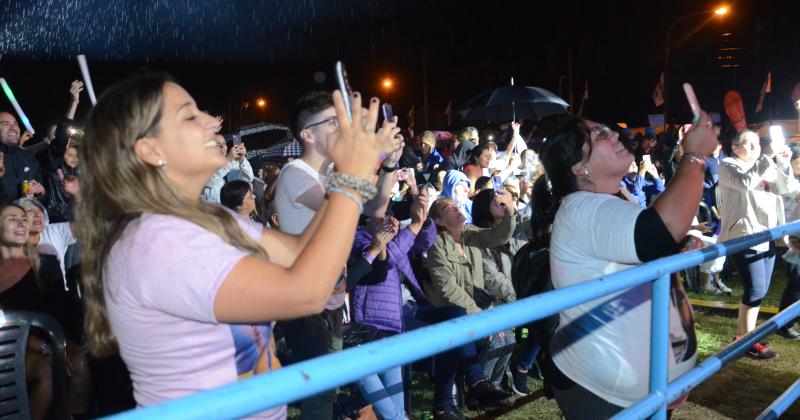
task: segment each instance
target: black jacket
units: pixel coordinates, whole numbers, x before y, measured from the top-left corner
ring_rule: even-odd
[[[37,155],[41,165],[44,180],[43,184],[47,193],[46,199],[43,201],[47,208],[51,223],[70,221],[73,199],[64,192],[62,180],[57,174],[58,168],[68,172],[64,167],[64,154],[67,148],[69,140],[68,128],[72,121],[64,117],[58,124],[56,130],[54,139],[45,151]]]
[[[39,163],[33,154],[17,146],[8,146],[4,144],[0,144],[0,152],[4,153],[5,174],[0,180],[0,202],[10,202],[15,200],[21,196],[21,185],[23,181],[35,180],[44,185],[41,169]]]

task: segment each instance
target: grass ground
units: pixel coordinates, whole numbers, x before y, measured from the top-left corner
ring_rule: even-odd
[[[800,376],[800,342],[790,341],[774,335],[769,338],[774,349],[780,353],[780,357],[774,360],[763,362],[742,358],[729,365],[691,392],[688,403],[675,411],[672,418],[676,420],[717,419],[754,419],[775,399]],[[560,419],[561,415],[556,403],[543,395],[541,381],[529,378],[529,386],[534,394],[517,399],[513,407],[503,411],[465,411],[464,414],[477,419]],[[699,343],[699,362],[719,351],[729,343],[736,330],[736,313],[708,313],[696,311],[696,331]],[[412,397],[412,418],[417,419],[432,419],[429,408],[432,400],[432,391],[425,376],[421,375],[415,379]],[[777,307],[786,282],[782,261],[777,260],[772,283],[763,305]],[[719,296],[702,293],[690,293],[690,298],[738,303],[742,292],[742,284],[736,276],[726,279],[726,283],[734,292],[729,296]],[[800,402],[783,417],[800,419]]]
[[[691,392],[688,402],[674,412],[672,418],[676,420],[717,419],[754,419],[776,398],[800,376],[800,342],[786,340],[774,335],[769,338],[773,348],[780,353],[780,357],[774,360],[758,362],[743,357],[729,365]],[[513,407],[502,410],[478,411],[463,410],[466,416],[476,419],[561,419],[561,414],[555,401],[544,397],[541,380],[529,378],[529,386],[533,394],[517,399]],[[736,329],[736,314],[723,312],[707,313],[696,311],[696,331],[699,344],[698,363],[717,352],[730,343],[731,338]],[[410,413],[412,418],[424,420],[432,419],[431,411],[433,392],[429,378],[425,374],[415,373],[412,378],[412,400]],[[777,262],[772,284],[763,306],[778,306],[786,280],[781,260]],[[690,298],[723,301],[730,303],[738,303],[742,289],[741,283],[734,277],[726,280],[726,284],[734,290],[731,296],[718,296],[700,293],[690,293]],[[783,417],[787,419],[800,419],[800,403],[796,403]],[[297,417],[298,411],[291,409],[290,418]]]

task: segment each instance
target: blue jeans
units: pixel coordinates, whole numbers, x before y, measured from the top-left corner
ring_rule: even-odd
[[[405,419],[404,406],[403,379],[401,367],[397,366],[380,373],[368,376],[359,380],[358,385],[362,395],[367,402],[373,404],[373,408],[376,414],[383,420]]]
[[[478,343],[479,357],[482,362],[485,377],[493,384],[499,386],[501,385],[507,368],[513,352],[515,341],[513,332],[511,330],[504,331],[502,337],[497,333],[482,339]]]
[[[449,351],[441,353],[435,356],[436,367],[434,373],[434,409],[443,411],[454,408],[452,391],[455,385],[456,375],[459,368],[463,366],[465,370],[465,378],[468,384],[473,384],[486,378],[477,356],[477,350],[474,343],[469,343]],[[410,331],[432,324],[445,321],[466,315],[466,309],[457,306],[429,307],[420,307],[416,302],[410,301],[403,306],[403,314],[405,330]]]
[[[522,328],[517,328],[517,344],[516,348],[517,352],[516,359],[516,367],[525,371],[530,370],[533,366],[542,348],[534,341],[529,327],[529,332],[527,338],[523,339],[520,335]]]

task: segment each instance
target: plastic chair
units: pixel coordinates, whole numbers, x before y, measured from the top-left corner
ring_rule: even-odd
[[[30,311],[0,311],[0,418],[17,418],[26,419],[30,418],[26,381],[26,348],[31,327],[35,327],[47,334],[53,351],[52,360],[53,397],[51,409],[51,418],[64,419],[70,418],[67,406],[66,375],[66,361],[65,356],[66,341],[61,327],[58,322],[46,314]]]

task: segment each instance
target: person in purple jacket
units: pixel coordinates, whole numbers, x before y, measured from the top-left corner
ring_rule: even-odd
[[[373,236],[388,228],[397,233],[378,258],[388,260],[388,270],[385,281],[376,284],[356,285],[353,301],[354,322],[378,328],[378,332],[373,339],[380,339],[403,331],[403,308],[402,285],[406,279],[405,286],[420,298],[424,295],[411,267],[409,255],[418,255],[427,250],[433,243],[436,232],[434,224],[427,221],[427,193],[423,191],[414,197],[411,207],[411,224],[398,232],[398,221],[393,218],[384,219],[375,218],[371,219],[367,228],[359,228],[356,233],[352,254],[361,254],[367,261],[376,257],[368,251],[373,243]],[[405,419],[403,385],[401,367],[397,366],[375,375],[371,375],[359,380],[359,387],[364,398],[371,403],[381,419]]]
[[[358,285],[352,294],[353,318],[356,323],[368,325],[378,329],[377,339],[466,315],[466,310],[456,306],[433,307],[428,302],[417,277],[419,273],[412,268],[412,260],[420,259],[435,241],[437,231],[434,223],[428,219],[429,200],[425,188],[414,197],[410,210],[411,224],[400,232],[386,245],[386,256],[388,267],[385,281]],[[454,406],[452,391],[455,385],[455,376],[460,366],[465,367],[465,377],[470,386],[467,397],[481,406],[493,406],[510,403],[510,396],[494,387],[487,381],[477,357],[477,350],[472,342],[454,350],[437,355],[434,376],[434,419],[463,419]],[[403,390],[399,367],[360,380],[359,384],[362,393],[382,418],[392,418],[381,413],[402,413]],[[370,227],[357,229],[351,258],[360,255],[367,259],[376,258],[372,249],[373,235],[385,225],[376,220],[370,220]]]

